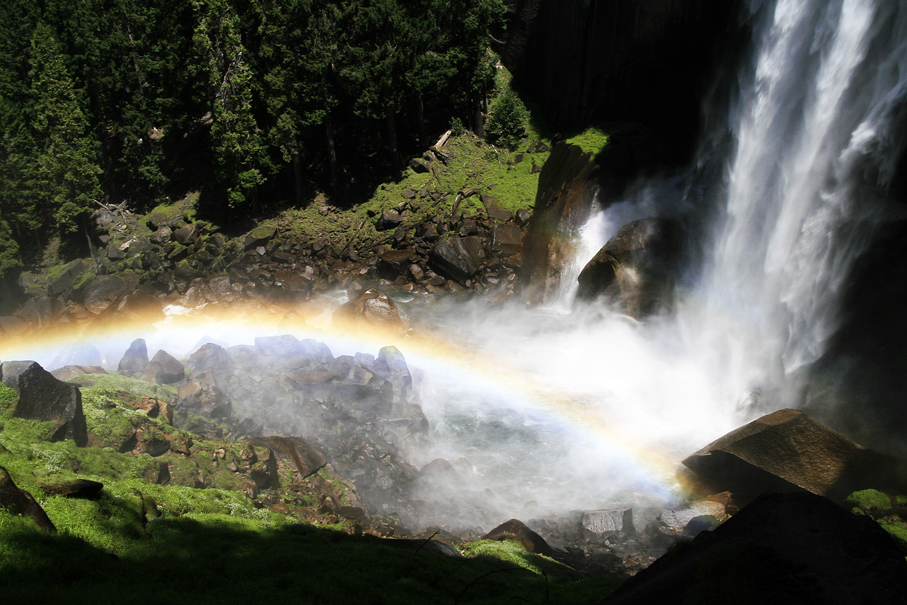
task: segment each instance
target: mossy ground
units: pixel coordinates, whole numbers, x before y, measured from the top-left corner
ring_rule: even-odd
[[[119,453],[109,446],[77,448],[72,442],[47,443],[45,424],[11,417],[16,392],[0,384],[0,465],[6,468],[18,486],[35,496],[59,531],[45,534],[31,521],[0,508],[0,593],[5,603],[116,602],[136,596],[203,603],[286,601],[297,603],[489,603],[516,602],[595,603],[617,587],[614,581],[589,580],[551,559],[528,553],[514,543],[478,542],[465,546],[463,559],[393,547],[375,537],[350,535],[354,528],[347,522],[318,525],[259,507],[234,486],[218,489],[217,481],[230,482],[224,465],[213,464],[215,450],[238,451],[243,444],[207,441],[193,434],[193,455],[182,459],[210,476],[216,487],[200,489],[185,485],[159,485],[146,481],[146,472],[160,461],[146,454]],[[95,385],[82,388],[91,431],[112,438],[135,421],[167,431],[180,431],[129,407],[130,398],[165,395],[160,387],[117,375],[97,375],[79,380]],[[97,498],[89,500],[47,495],[43,487],[77,478],[93,479],[105,485]],[[285,488],[273,494],[286,503],[298,496]],[[324,479],[342,491],[345,486],[328,475]],[[172,483],[180,480],[177,468]]]

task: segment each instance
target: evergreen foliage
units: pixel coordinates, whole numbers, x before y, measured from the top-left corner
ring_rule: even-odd
[[[490,47],[504,20],[503,0],[196,0],[164,3],[147,0],[7,0],[0,7],[0,234],[11,233],[15,241],[0,243],[0,272],[30,258],[52,235],[74,233],[97,201],[146,206],[198,189],[215,193],[208,200],[221,214],[259,212],[270,204],[303,203],[305,188],[326,190],[337,198],[365,175],[379,181],[401,169],[403,154],[414,152],[459,116],[480,132],[486,94],[492,92],[497,60]]]
[[[498,100],[486,124],[486,134],[490,143],[513,149],[525,135],[529,114],[523,103],[514,91],[508,89]]]

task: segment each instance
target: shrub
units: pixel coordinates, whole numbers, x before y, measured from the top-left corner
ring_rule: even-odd
[[[507,90],[496,102],[486,123],[486,138],[490,143],[509,148],[515,148],[525,134],[529,113],[517,94],[512,90]]]

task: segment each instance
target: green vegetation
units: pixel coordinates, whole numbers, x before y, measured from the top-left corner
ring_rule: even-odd
[[[486,136],[491,143],[510,149],[515,149],[525,135],[528,127],[529,115],[528,111],[515,91],[507,89],[492,107],[490,115],[486,124]]]
[[[268,491],[267,496],[289,505],[290,514],[278,514],[243,494],[226,462],[241,459],[244,444],[208,441],[131,408],[142,397],[166,397],[168,393],[156,385],[113,374],[80,376],[85,410],[94,445],[80,449],[70,442],[45,442],[46,425],[11,417],[16,392],[0,384],[0,463],[18,485],[34,496],[57,528],[56,534],[43,531],[29,518],[16,517],[0,507],[0,592],[8,602],[114,602],[140,586],[145,597],[202,602],[259,602],[266,593],[268,598],[303,603],[469,603],[532,602],[595,603],[618,587],[618,580],[588,580],[554,560],[527,552],[517,543],[480,541],[463,546],[461,559],[399,547],[374,537],[349,535],[359,528],[317,514],[318,496],[293,483],[293,468],[280,462],[282,488]],[[168,452],[157,457],[133,451],[119,453],[110,445],[132,430],[157,431],[179,441],[192,439],[192,456]],[[105,485],[96,499],[84,499],[53,495],[49,488],[78,478],[100,481]],[[171,480],[163,486],[148,480],[162,461],[171,465]],[[346,484],[322,470],[321,479],[341,494],[340,501],[348,502]],[[200,472],[208,478],[205,489],[192,487]]]
[[[481,107],[493,92],[497,58],[490,50],[490,40],[503,29],[505,10],[502,0],[354,0],[262,2],[195,0],[172,6],[144,0],[101,1],[11,0],[0,7],[0,223],[0,272],[34,262],[53,237],[84,246],[83,228],[98,202],[128,202],[131,208],[145,208],[201,190],[200,210],[218,220],[266,213],[310,200],[320,191],[328,191],[334,200],[357,201],[377,182],[399,176],[405,156],[422,148],[456,118],[467,122],[471,131],[482,133]]]
[[[875,510],[885,510],[891,508],[891,500],[889,496],[877,490],[870,489],[854,492],[847,497],[847,502],[854,506],[854,512],[860,513]]]

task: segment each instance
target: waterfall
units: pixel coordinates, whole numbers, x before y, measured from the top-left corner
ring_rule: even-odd
[[[870,240],[884,213],[879,200],[890,181],[903,146],[897,135],[907,98],[907,3],[884,0],[781,0],[749,4],[754,25],[753,63],[742,67],[737,98],[729,113],[727,126],[737,146],[727,168],[725,204],[695,299],[685,310],[696,334],[708,334],[724,369],[744,383],[778,383],[800,368],[818,360],[838,324],[838,303],[851,266]]]

